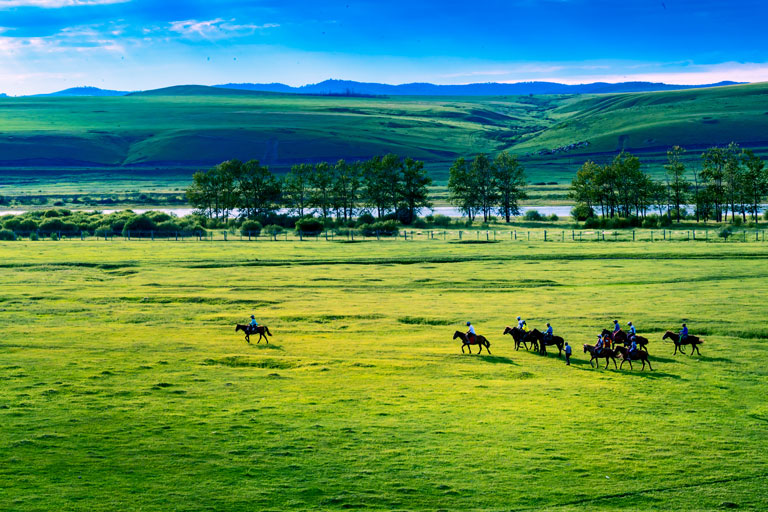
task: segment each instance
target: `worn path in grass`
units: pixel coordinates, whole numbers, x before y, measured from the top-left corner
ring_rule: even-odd
[[[0,501],[12,510],[304,510],[308,509],[513,510],[711,510],[734,502],[748,511],[768,508],[766,368],[768,253],[762,244],[461,244],[438,241],[329,243],[18,242],[0,244]],[[653,372],[591,368],[580,348],[614,319],[634,322],[649,339]],[[547,320],[574,346],[574,364],[567,368],[561,359],[514,351],[512,339],[500,333],[519,314],[540,329]],[[672,356],[672,346],[661,342],[661,334],[684,320],[705,339],[701,357]],[[468,319],[491,341],[492,356],[463,355],[451,336]],[[274,332],[270,345],[248,346],[233,328],[253,313]]]

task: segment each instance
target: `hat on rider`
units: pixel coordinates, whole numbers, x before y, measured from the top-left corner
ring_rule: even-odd
[[[521,317],[519,316],[518,315],[517,320],[521,320]]]
[[[684,327],[687,325],[684,323],[681,325]]]
[[[472,322],[468,321],[466,323],[467,326],[471,325],[471,323]]]
[[[250,318],[254,319],[256,317],[253,315],[252,314]]]
[[[545,324],[549,327],[550,325],[550,323]]]
[[[628,325],[631,326],[632,324],[631,320],[629,323],[628,321]]]

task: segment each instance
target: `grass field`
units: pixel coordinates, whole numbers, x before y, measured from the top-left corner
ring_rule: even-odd
[[[766,403],[768,256],[764,244],[628,244],[464,244],[435,241],[404,243],[137,243],[139,242],[0,242],[0,461],[0,504],[10,510],[334,510],[357,508],[389,510],[710,510],[737,505],[741,511],[768,508],[768,407]],[[591,369],[580,348],[614,319],[633,321],[648,338],[654,371]],[[559,357],[514,351],[512,340],[500,333],[519,313],[540,329],[547,320],[574,346],[574,364],[567,368]],[[672,356],[673,346],[661,342],[661,334],[684,321],[705,339],[700,357]],[[492,355],[462,355],[451,334],[469,319],[490,339]],[[273,331],[271,345],[248,346],[233,328],[252,312]]]

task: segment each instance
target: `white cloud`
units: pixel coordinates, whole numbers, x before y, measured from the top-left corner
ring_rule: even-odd
[[[129,2],[131,0],[0,0],[0,9],[19,7],[57,8],[76,6],[84,6],[101,5],[123,3]]]
[[[217,39],[221,39],[237,35],[248,35],[253,33],[258,30],[262,30],[276,28],[281,25],[273,23],[261,24],[237,24],[235,19],[225,20],[221,18],[216,19],[203,21],[193,20],[187,20],[175,21],[170,23],[170,30],[189,38]]]

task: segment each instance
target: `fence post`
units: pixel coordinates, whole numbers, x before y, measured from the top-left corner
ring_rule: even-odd
[[[300,229],[298,232],[300,239],[300,241],[303,241],[303,237],[302,232]]]
[[[404,240],[407,241],[407,230],[404,230]]]
[[[224,231],[223,233],[224,237],[224,241],[227,241],[227,231]]]
[[[516,242],[517,238],[517,233],[515,229],[514,231],[514,239]]]
[[[663,239],[666,240],[666,231],[664,228],[663,233]]]
[[[379,230],[376,230],[376,236],[377,240],[380,240],[380,234]]]
[[[650,231],[651,242],[655,241],[653,239],[653,230]]]
[[[572,230],[572,241],[575,241],[575,230]]]
[[[493,231],[494,235],[494,241],[496,241],[496,230]]]
[[[486,241],[489,241],[489,232],[487,229],[486,234]]]
[[[561,234],[562,236],[562,242],[564,242],[564,229]]]
[[[460,229],[458,233],[459,235],[459,240],[462,240],[462,232]]]
[[[603,230],[602,235],[602,241],[605,241],[605,233]]]
[[[547,232],[548,231],[544,230],[544,240],[546,243],[547,239]]]
[[[635,234],[635,230],[632,231],[633,237],[633,242],[635,242],[636,238]]]
[[[81,236],[81,241],[84,240],[84,237],[82,229],[80,234]]]

